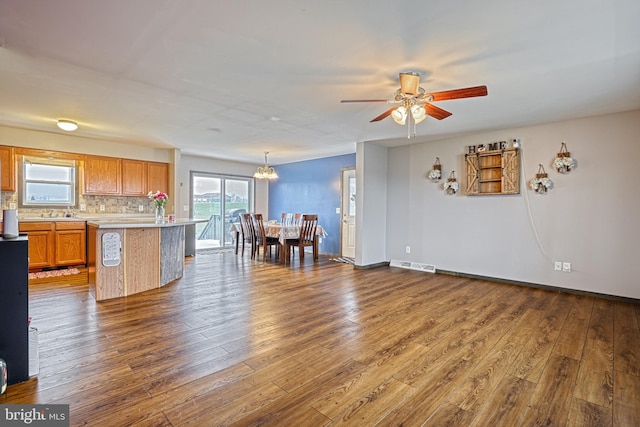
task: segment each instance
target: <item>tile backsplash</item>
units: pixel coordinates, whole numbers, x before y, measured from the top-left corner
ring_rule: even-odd
[[[155,208],[154,204],[145,196],[140,197],[122,196],[102,196],[80,195],[76,207],[71,209],[61,208],[53,208],[53,217],[61,217],[68,213],[80,216],[85,215],[120,214],[137,215],[153,215]],[[18,215],[23,216],[37,217],[39,216],[48,217],[52,208],[26,208],[18,206],[18,192],[4,192],[1,195],[1,209],[8,209],[13,202],[18,209]],[[86,210],[80,211],[80,205],[86,205]],[[99,210],[102,204],[104,207],[104,211]],[[143,207],[143,211],[138,210],[141,205]]]

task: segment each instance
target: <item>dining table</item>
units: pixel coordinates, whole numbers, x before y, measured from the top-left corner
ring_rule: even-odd
[[[300,235],[300,225],[292,224],[284,224],[280,221],[275,220],[271,220],[264,223],[265,236],[270,237],[277,238],[280,244],[280,248],[279,252],[280,256],[280,262],[284,264],[286,260],[286,249],[285,244],[288,239],[297,239]],[[238,253],[241,228],[240,223],[232,223],[230,227],[230,232],[235,234],[235,253]],[[316,237],[326,237],[327,233],[319,223],[316,229]],[[317,254],[319,240],[317,238],[313,241],[315,246],[314,250]]]

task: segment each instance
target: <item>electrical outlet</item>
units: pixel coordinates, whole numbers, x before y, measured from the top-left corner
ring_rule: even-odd
[[[81,204],[80,207],[80,211],[86,211],[86,204]]]
[[[408,254],[412,251],[411,250],[410,246],[406,246],[405,249],[405,253]]]
[[[139,205],[138,210],[139,208],[139,212],[143,212],[144,210],[144,205]]]
[[[554,267],[555,271],[562,271],[562,262],[555,262]]]
[[[571,272],[571,263],[569,262],[563,262],[562,267],[562,271],[565,272]]]
[[[105,210],[105,205],[99,205],[99,210],[102,212],[106,211]]]
[[[9,203],[9,209],[16,209],[16,204],[14,203]]]
[[[183,211],[186,212],[190,211],[189,210],[189,206],[188,205],[184,205],[183,207]]]

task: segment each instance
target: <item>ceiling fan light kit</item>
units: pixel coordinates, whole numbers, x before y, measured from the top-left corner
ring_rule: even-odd
[[[370,121],[375,122],[380,121],[389,116],[399,125],[408,125],[408,138],[411,138],[410,126],[412,120],[414,125],[414,137],[416,133],[416,125],[430,116],[439,120],[449,117],[451,113],[430,103],[445,100],[484,96],[488,94],[486,86],[479,86],[438,92],[428,93],[421,87],[419,87],[420,79],[419,72],[405,72],[399,74],[400,87],[394,94],[393,99],[387,100],[380,99],[358,100],[342,100],[341,103],[366,102],[385,102],[391,104],[401,104],[391,108]]]

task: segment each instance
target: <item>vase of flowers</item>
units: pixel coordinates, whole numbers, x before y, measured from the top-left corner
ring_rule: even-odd
[[[456,179],[455,176],[455,171],[452,171],[449,177],[443,186],[445,191],[447,195],[453,195],[457,193],[459,189],[459,184]]]
[[[441,166],[440,162],[439,157],[436,157],[436,160],[432,170],[429,171],[428,176],[429,179],[434,182],[438,182],[441,178]]]
[[[168,200],[168,195],[160,191],[156,191],[155,193],[150,191],[148,194],[148,198],[152,200],[155,206],[155,223],[159,224],[164,223],[165,211],[165,206]]]
[[[560,152],[557,153],[557,157],[554,159],[553,166],[559,173],[564,174],[568,174],[576,165],[575,159],[571,158],[570,154],[567,149],[565,142],[563,141],[561,144]]]
[[[553,186],[552,180],[548,178],[548,174],[545,171],[542,164],[540,164],[538,173],[537,173],[535,178],[530,181],[530,186],[532,190],[539,194],[546,194]]]

